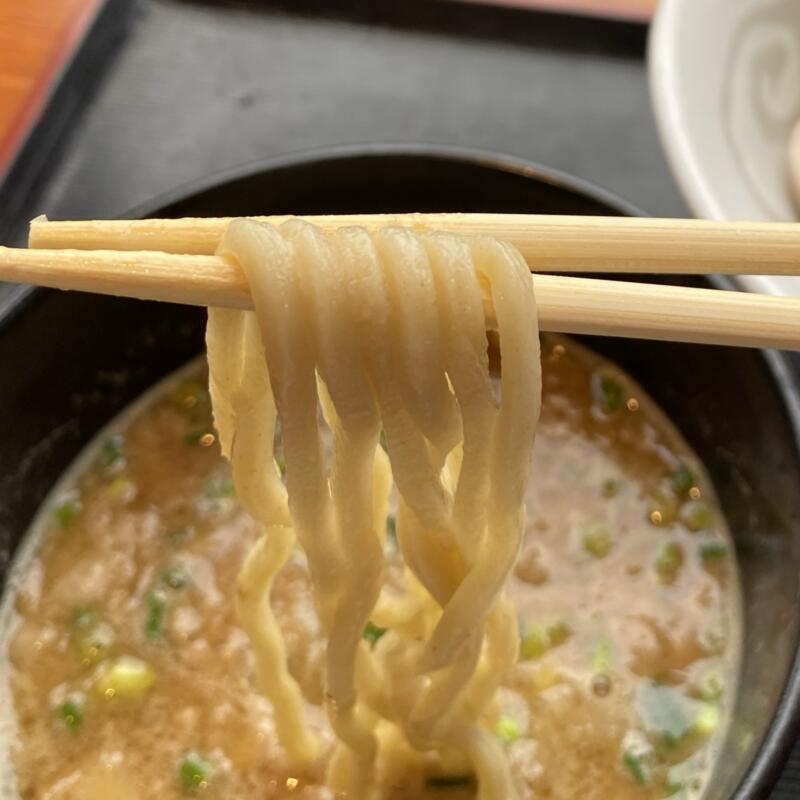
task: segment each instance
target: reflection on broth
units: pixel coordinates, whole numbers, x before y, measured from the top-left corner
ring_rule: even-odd
[[[6,616],[11,691],[18,733],[12,754],[21,798],[178,798],[201,794],[209,798],[334,798],[321,782],[325,764],[303,772],[290,771],[276,737],[269,704],[253,687],[249,642],[235,621],[233,595],[237,572],[257,533],[238,505],[229,470],[217,449],[203,373],[199,365],[156,392],[122,425],[103,435],[43,510],[32,532],[35,542],[18,564]],[[490,723],[507,752],[521,797],[561,800],[697,798],[708,776],[735,686],[739,639],[738,589],[733,548],[706,473],[661,413],[629,378],[567,339],[545,339],[543,409],[535,446],[525,540],[508,589],[518,608],[521,642],[518,663],[505,678]],[[277,578],[272,602],[286,640],[290,670],[310,699],[307,717],[329,748],[332,738],[322,706],[323,648],[304,557],[298,551]],[[437,761],[410,773],[406,765],[381,764],[382,795],[392,799],[473,797],[473,778]],[[387,562],[396,562],[391,514],[387,520]],[[363,636],[374,644],[385,631],[370,623]]]

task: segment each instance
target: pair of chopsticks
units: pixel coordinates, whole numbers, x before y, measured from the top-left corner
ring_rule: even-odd
[[[800,224],[508,214],[446,214],[333,215],[304,217],[328,232],[345,225],[359,225],[372,230],[389,225],[448,231],[461,234],[488,234],[517,246],[532,270],[541,328],[548,331],[800,350],[800,298],[541,274],[555,272],[800,275]],[[206,306],[253,307],[245,278],[236,262],[214,255],[229,218],[152,219],[132,221],[50,221],[41,216],[31,223],[28,249],[0,247],[0,280],[37,284],[42,286]],[[487,321],[493,323],[492,298],[486,297]],[[255,217],[278,225],[289,217]]]

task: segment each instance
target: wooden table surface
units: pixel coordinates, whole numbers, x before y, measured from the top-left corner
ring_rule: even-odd
[[[35,121],[48,96],[54,81],[101,5],[102,0],[0,0],[0,177],[4,173],[31,124]]]
[[[491,2],[502,5],[562,12],[569,12],[645,22],[650,20],[655,10],[658,0],[468,0],[472,2]]]
[[[46,103],[55,80],[99,10],[104,0],[0,0],[0,180],[4,175],[22,142]],[[645,20],[653,13],[657,0],[468,0],[472,2],[485,2],[516,6],[624,17]]]

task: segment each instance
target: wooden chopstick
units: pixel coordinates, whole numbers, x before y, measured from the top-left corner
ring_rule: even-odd
[[[800,298],[776,297],[725,291],[547,275],[533,275],[542,330],[728,345],[800,349]],[[28,250],[0,247],[0,279],[58,288],[206,306],[253,307],[244,276],[235,262],[217,256],[176,254],[148,251]],[[484,300],[489,326],[493,325],[495,315],[488,295]]]
[[[441,230],[465,234],[488,234],[516,245],[534,272],[582,272],[800,275],[800,223],[739,222],[675,219],[504,214],[412,214],[396,214],[304,217],[328,231],[345,225],[360,225],[370,229],[391,225]],[[34,248],[102,250],[145,250],[184,254],[213,255],[229,218],[150,219],[131,221],[50,221],[41,216],[30,223],[30,246]],[[254,217],[278,224],[289,217]]]

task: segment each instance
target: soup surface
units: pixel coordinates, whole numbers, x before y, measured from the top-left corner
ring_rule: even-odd
[[[321,782],[325,764],[303,774],[290,769],[275,735],[269,703],[253,689],[249,643],[235,622],[233,596],[237,572],[257,532],[236,501],[229,470],[216,448],[203,370],[198,364],[160,387],[90,447],[42,511],[8,585],[3,622],[8,659],[8,685],[16,729],[11,750],[16,796],[28,799],[177,798],[195,795],[232,800],[335,797]],[[739,640],[739,597],[733,547],[704,469],[659,410],[626,375],[567,339],[547,338],[543,347],[544,397],[528,496],[525,542],[508,588],[518,606],[521,641],[518,665],[506,675],[489,723],[506,748],[520,797],[559,800],[640,800],[665,797],[692,798],[702,794],[735,690]],[[328,742],[333,741],[321,706],[323,649],[303,555],[298,552],[278,577],[272,599],[286,638],[290,668],[310,698],[306,718]],[[418,757],[412,770],[406,758],[379,766],[386,799],[473,797],[473,779],[454,763]],[[396,561],[390,515],[386,564]],[[370,624],[364,636],[374,642],[383,632]]]

